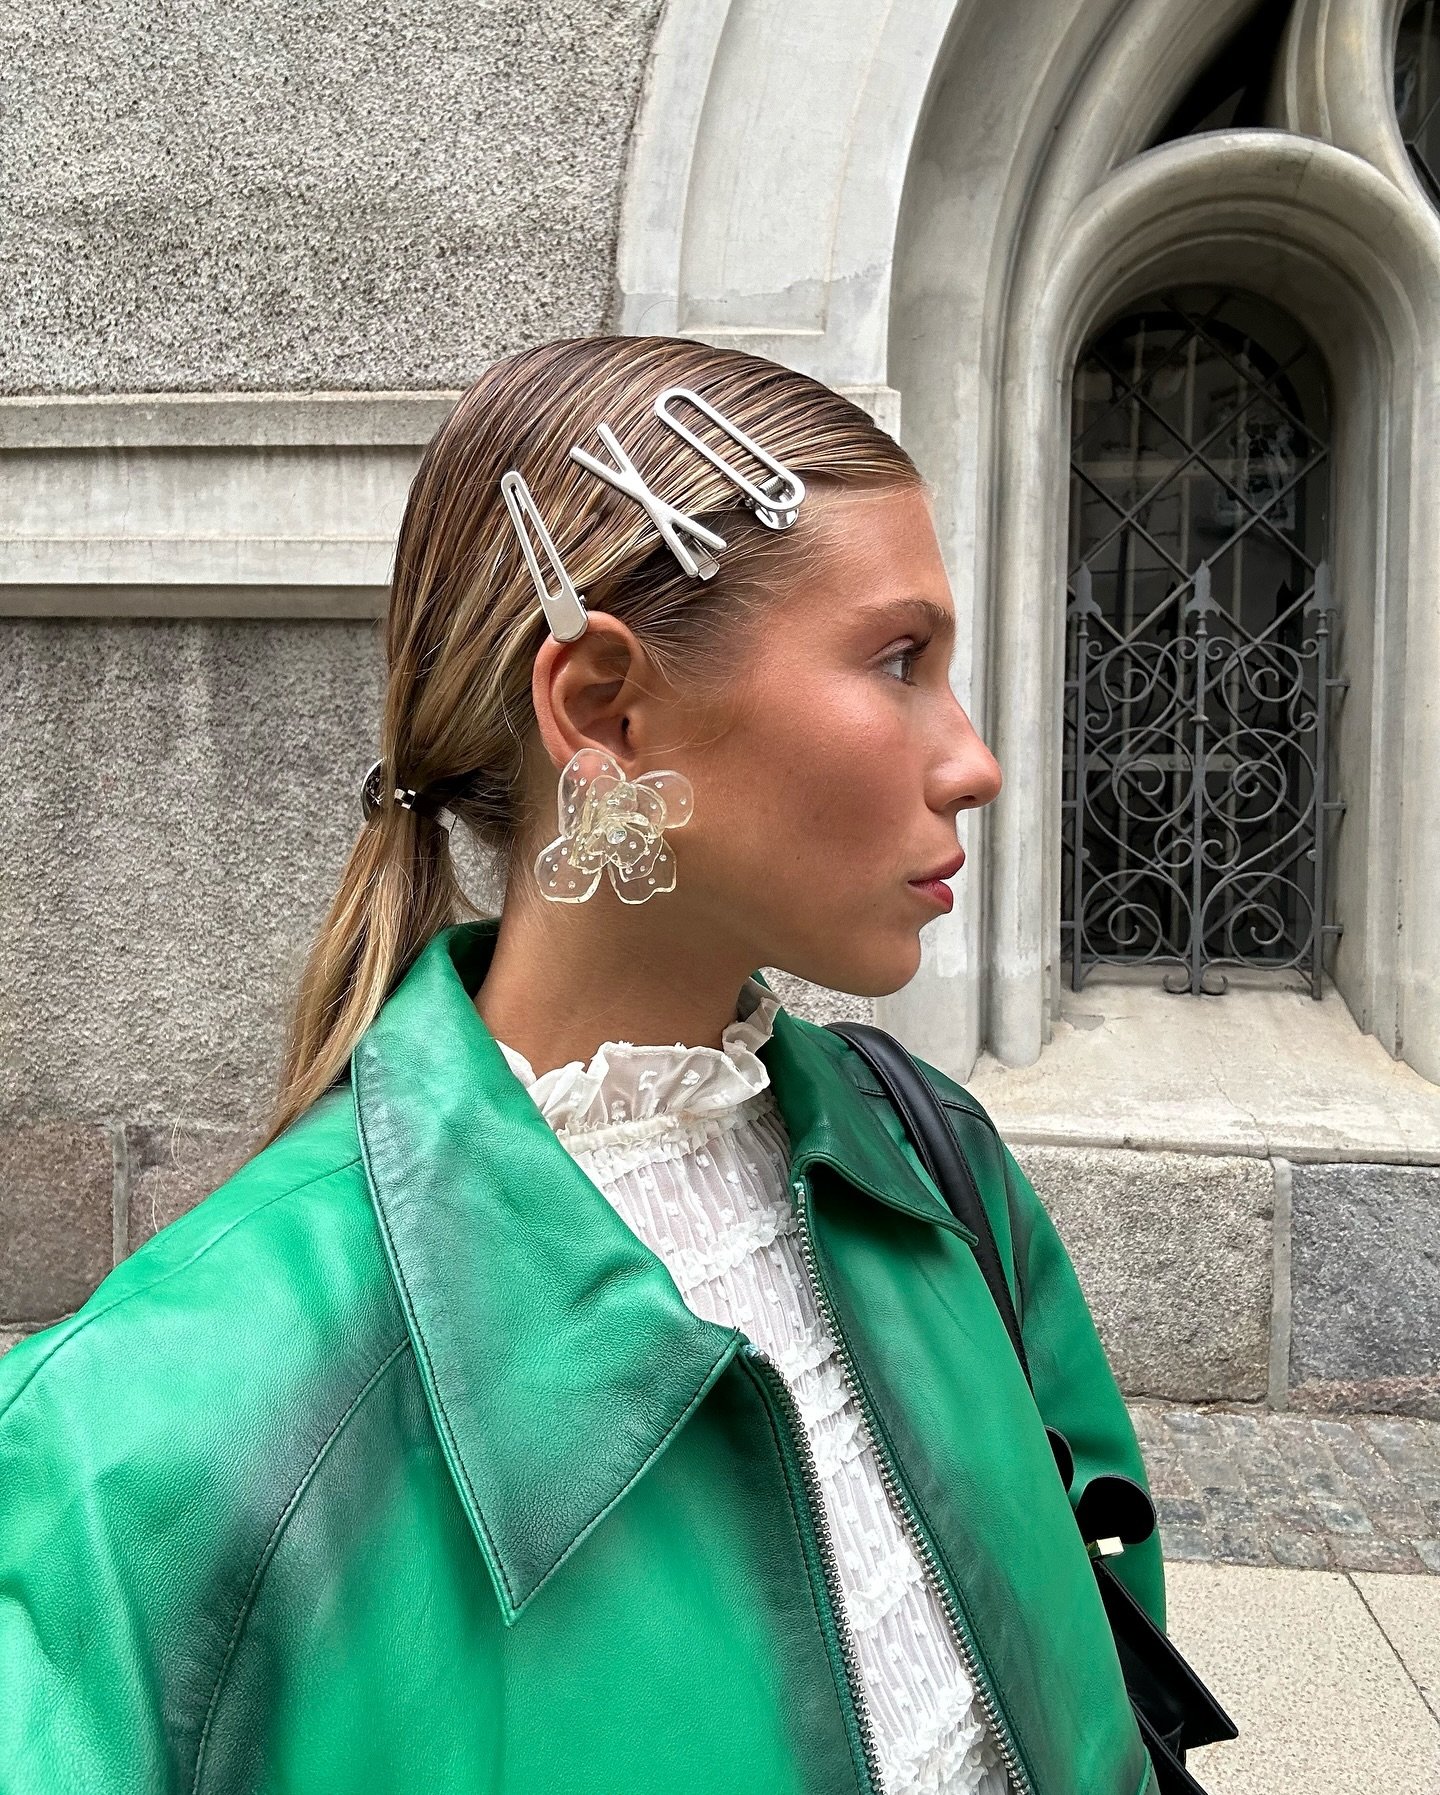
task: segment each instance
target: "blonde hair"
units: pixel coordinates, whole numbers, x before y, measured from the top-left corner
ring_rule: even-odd
[[[762,605],[793,557],[788,535],[767,530],[743,507],[734,486],[652,414],[655,395],[672,383],[696,390],[808,484],[877,487],[919,484],[910,456],[857,405],[808,377],[761,358],[678,338],[599,336],[549,342],[496,363],[465,393],[429,445],[410,489],[398,541],[386,629],[388,679],[379,744],[386,770],[385,801],[360,829],[302,973],[267,1144],[345,1073],[354,1046],[425,944],[448,923],[479,914],[460,889],[446,831],[430,816],[392,801],[397,782],[446,804],[510,873],[527,825],[520,799],[522,748],[535,719],[530,694],[533,659],[548,631],[498,487],[503,473],[518,467],[531,489],[565,565],[590,608],[608,610],[634,631],[663,677],[674,681],[699,664],[722,680],[743,619]],[[572,443],[596,450],[594,426],[608,422],[652,489],[727,538],[717,575],[703,584],[685,576],[643,509],[568,458]],[[695,431],[738,466],[745,458],[715,426],[695,418]]]

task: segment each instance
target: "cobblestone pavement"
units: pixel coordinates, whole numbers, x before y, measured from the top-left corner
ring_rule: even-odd
[[[1128,1404],[1140,1441],[1156,1506],[1164,1558],[1303,1568],[1440,1574],[1440,1422],[1389,1416],[1325,1416],[1220,1407],[1188,1408],[1138,1398]]]

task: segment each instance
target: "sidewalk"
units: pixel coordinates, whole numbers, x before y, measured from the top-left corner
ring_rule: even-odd
[[[1424,1575],[1286,1570],[1178,1560],[1167,1564],[1169,1634],[1239,1726],[1240,1738],[1189,1753],[1186,1765],[1211,1795],[1436,1795],[1440,1790],[1440,1578]]]
[[[1187,1764],[1210,1795],[1311,1795],[1330,1790],[1365,1795],[1440,1795],[1440,1573],[1440,1423],[1395,1417],[1302,1415],[1131,1401],[1160,1520],[1167,1571],[1169,1633],[1240,1727],[1240,1739],[1190,1753]]]

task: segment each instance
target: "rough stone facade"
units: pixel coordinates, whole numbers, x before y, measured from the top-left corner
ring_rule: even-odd
[[[0,27],[8,100],[0,126],[0,534],[0,700],[8,852],[0,862],[0,1017],[0,1343],[79,1304],[108,1266],[217,1184],[248,1153],[272,1093],[288,996],[353,838],[357,781],[373,755],[382,667],[373,616],[408,472],[437,417],[486,360],[537,339],[607,328],[688,331],[790,361],[857,395],[899,430],[932,482],[957,605],[956,688],[1007,769],[1002,801],[961,829],[974,860],[955,912],[926,930],[923,971],[879,1018],[961,1079],[987,1042],[1012,1069],[1053,1057],[1060,734],[1055,723],[1068,429],[1061,357],[1127,297],[1202,272],[1285,306],[1324,353],[1347,424],[1336,443],[1336,581],[1348,610],[1349,716],[1374,727],[1341,743],[1349,803],[1340,850],[1344,1015],[1433,1079],[1440,1062],[1434,827],[1402,794],[1432,785],[1439,636],[1433,511],[1440,217],[1400,150],[1383,14],[1370,0],[1294,0],[1261,129],[1206,130],[1161,143],[1166,118],[1256,0],[1063,1],[1040,30],[1035,6],[812,0],[739,9],[629,0],[614,6],[400,0],[378,11],[268,0],[246,10],[40,0]],[[1137,1137],[1101,1127],[1116,1085],[1020,1154],[1067,1242],[1124,1386],[1140,1400],[1440,1415],[1440,1168],[1369,1162],[1425,1155],[1408,1125],[1392,1154],[1340,1091],[1278,1121],[1257,1083],[1251,1127]],[[819,1018],[870,1011],[776,977],[784,1001]],[[1276,1056],[1315,1042],[1316,1020],[1284,1018]]]
[[[542,338],[605,328],[626,144],[660,0],[451,6],[443,0],[399,0],[380,9],[262,0],[248,7],[36,0],[0,24],[7,101],[0,118],[0,392],[430,388],[466,386],[484,361]]]

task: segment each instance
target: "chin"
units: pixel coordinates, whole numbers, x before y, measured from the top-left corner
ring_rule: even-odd
[[[922,957],[921,945],[917,934],[908,933],[888,939],[864,939],[855,943],[855,952],[837,954],[833,941],[823,953],[818,953],[806,969],[789,968],[813,983],[857,997],[874,998],[891,995],[908,984],[919,969]]]

